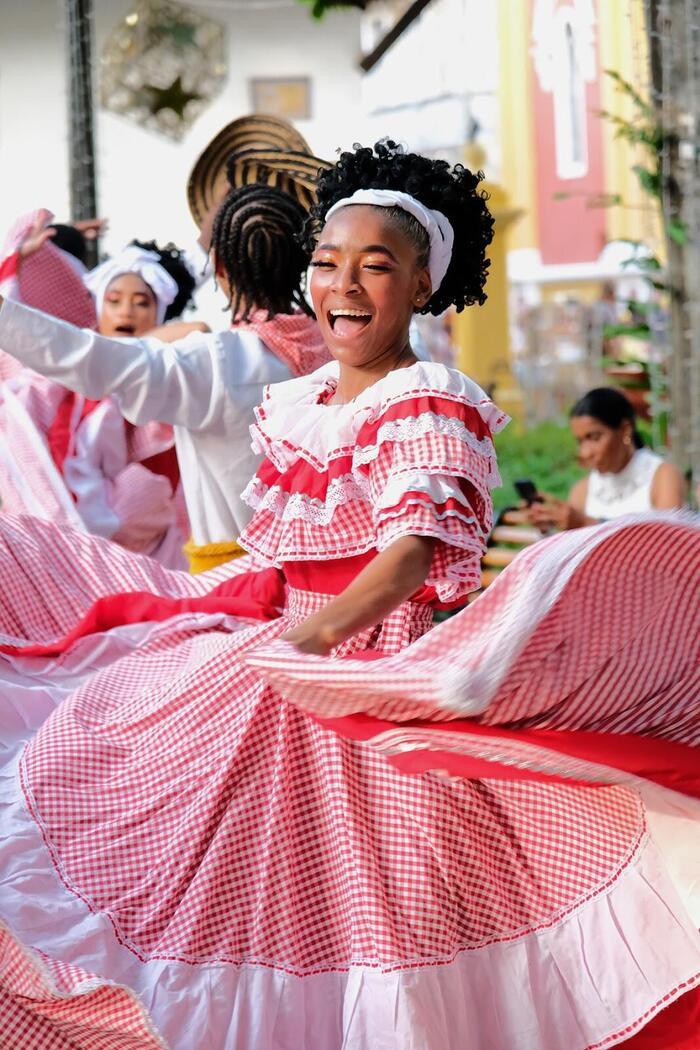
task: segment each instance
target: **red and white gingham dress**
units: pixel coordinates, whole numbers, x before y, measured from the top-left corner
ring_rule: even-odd
[[[688,560],[698,556],[698,532],[689,522],[640,523],[543,543],[540,583],[535,554],[459,616],[429,632],[432,607],[459,601],[477,581],[479,557],[490,523],[489,487],[498,481],[491,436],[505,419],[476,386],[444,366],[419,364],[388,376],[347,406],[326,403],[335,383],[333,366],[274,388],[259,411],[253,439],[267,456],[247,493],[257,512],[241,539],[252,555],[195,578],[167,571],[105,542],[29,519],[7,519],[0,527],[0,680],[9,744],[0,783],[0,913],[21,941],[63,968],[78,967],[114,994],[75,1014],[85,1020],[69,1031],[81,1047],[132,1046],[104,1036],[112,1022],[138,1032],[146,1010],[163,1042],[176,1050],[376,1050],[589,1050],[631,1042],[657,1016],[687,1037],[700,970],[700,937],[682,895],[692,877],[693,839],[666,864],[667,838],[695,834],[692,812],[660,777],[655,781],[673,815],[650,813],[638,790],[609,781],[642,774],[610,761],[594,776],[591,753],[575,753],[576,769],[550,739],[561,725],[591,733],[583,699],[595,671],[611,656],[606,631],[623,658],[644,627],[646,645],[692,640],[663,614],[660,639],[652,631],[655,607],[614,634],[612,618],[585,607],[573,621],[569,593],[601,572],[594,556],[648,526],[651,550],[679,546]],[[426,586],[376,628],[362,632],[329,658],[302,657],[277,637],[339,592],[374,553],[400,536],[417,533],[437,538]],[[658,673],[628,727],[629,692],[599,711],[599,736],[648,728],[655,742],[686,754],[696,711],[657,650]],[[61,999],[38,973],[31,1000],[12,993],[0,971],[0,1009],[11,1024],[53,1016],[57,1031],[78,990],[69,984]],[[38,1022],[23,1047],[55,1046]],[[401,756],[422,756],[427,773],[401,764]],[[542,622],[554,636],[550,646],[537,633]],[[662,604],[681,592],[667,583]]]

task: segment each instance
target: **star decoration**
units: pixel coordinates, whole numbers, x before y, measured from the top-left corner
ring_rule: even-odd
[[[144,84],[142,90],[149,96],[148,107],[153,116],[165,109],[171,109],[182,121],[184,118],[184,111],[190,101],[201,100],[202,96],[195,92],[188,92],[183,89],[182,78],[179,74],[174,81],[166,88],[159,88],[149,84]]]
[[[175,141],[181,141],[202,110],[221,91],[226,79],[227,67],[224,31],[220,24],[175,0],[130,0],[129,13],[119,21],[105,43],[101,59],[101,100],[105,108]]]

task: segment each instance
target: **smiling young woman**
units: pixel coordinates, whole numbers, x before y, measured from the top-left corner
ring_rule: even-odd
[[[60,958],[61,993],[0,973],[5,1013],[14,1024],[57,1025],[83,1008],[75,1039],[108,1023],[99,1001],[75,1002],[85,988],[122,996],[122,1022],[140,1023],[136,992],[172,1050],[235,1046],[237,1050],[407,1050],[590,1050],[622,1044],[671,1002],[683,1002],[673,1033],[689,1031],[695,1007],[685,993],[700,981],[700,941],[684,899],[694,849],[681,808],[682,792],[700,794],[696,758],[696,607],[689,584],[700,557],[697,528],[665,520],[576,532],[535,545],[469,608],[432,630],[433,609],[461,604],[480,581],[480,559],[492,523],[491,488],[499,482],[492,437],[507,419],[479,387],[455,369],[414,360],[407,332],[413,312],[482,302],[492,222],[475,174],[382,143],[346,154],[322,177],[309,235],[313,256],[312,296],[334,360],[313,373],[268,387],[252,428],[253,444],[264,460],[242,496],[255,511],[239,541],[252,555],[198,577],[160,571],[89,537],[13,520],[0,521],[0,698],[21,707],[10,720],[18,748],[28,734],[23,681],[57,706],[0,783],[2,916],[47,959]],[[642,796],[646,783],[673,794],[677,822],[670,835],[649,819]],[[684,558],[671,574],[668,557],[680,549]]]
[[[682,508],[685,502],[685,484],[679,469],[646,446],[635,426],[635,409],[621,391],[610,388],[596,388],[586,393],[573,407],[570,414],[570,425],[577,447],[579,465],[590,472],[574,484],[566,501],[544,494],[526,510],[529,520],[544,531],[554,528],[567,530],[613,519],[625,514]]]

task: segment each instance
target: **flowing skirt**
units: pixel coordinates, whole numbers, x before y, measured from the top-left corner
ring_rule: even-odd
[[[691,1048],[700,974],[700,939],[692,894],[698,890],[698,815],[693,802],[699,717],[697,666],[697,528],[690,522],[646,519],[555,538],[532,550],[468,609],[428,633],[429,611],[410,602],[328,659],[302,656],[277,637],[327,601],[325,595],[280,589],[280,575],[244,559],[196,577],[169,571],[102,541],[30,519],[6,519],[0,526],[0,713],[3,730],[0,781],[0,908],[1,930],[0,1030],[23,1033],[11,1046],[135,1047],[351,1050],[584,1050],[618,1045]]]

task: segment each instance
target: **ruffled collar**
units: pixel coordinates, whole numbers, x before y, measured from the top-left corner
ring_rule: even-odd
[[[343,404],[327,404],[337,386],[339,370],[338,362],[333,361],[308,375],[269,386],[265,389],[263,402],[256,410],[256,422],[250,427],[254,451],[268,456],[279,470],[285,470],[300,458],[320,469],[326,469],[330,459],[354,450],[358,432],[364,423],[378,419],[392,404],[414,398],[436,397],[467,405],[476,410],[493,433],[500,431],[508,421],[508,416],[500,410],[479,386],[458,370],[437,363],[420,361],[408,367],[390,372],[351,401]]]

